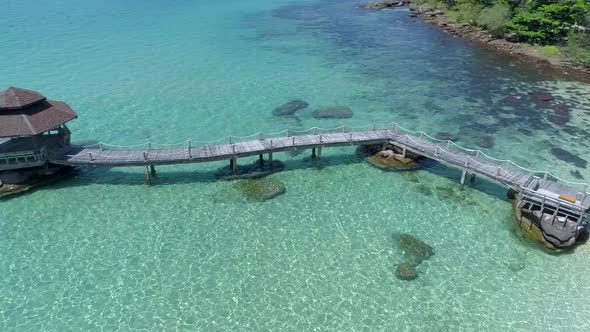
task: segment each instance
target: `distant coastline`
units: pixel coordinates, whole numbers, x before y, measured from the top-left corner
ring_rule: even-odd
[[[558,70],[568,76],[573,76],[579,80],[586,81],[590,80],[590,68],[565,57],[566,56],[548,56],[542,53],[539,47],[534,45],[523,43],[509,41],[503,38],[494,37],[487,31],[481,27],[465,23],[456,23],[449,17],[445,11],[429,7],[426,3],[418,5],[413,3],[409,0],[385,0],[381,1],[368,3],[360,6],[367,9],[378,10],[390,8],[397,8],[401,7],[410,9],[410,16],[416,18],[421,18],[424,22],[432,24],[449,33],[463,38],[478,45],[496,50],[507,55],[513,56],[536,65]]]

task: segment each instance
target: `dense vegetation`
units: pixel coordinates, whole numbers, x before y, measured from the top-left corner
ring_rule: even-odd
[[[563,52],[569,57],[590,66],[590,0],[422,0],[434,7],[444,7],[453,20],[483,27],[496,37],[501,37],[511,41],[542,45],[556,45],[543,47],[544,52],[549,56]]]

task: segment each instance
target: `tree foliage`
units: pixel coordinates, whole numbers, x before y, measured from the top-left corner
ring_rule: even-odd
[[[503,3],[497,3],[490,7],[488,7],[482,10],[477,21],[478,24],[482,26],[486,29],[493,35],[497,37],[501,37],[505,34],[506,28],[506,24],[510,18],[511,14],[511,8],[507,4]]]
[[[570,32],[575,30],[577,34],[585,34],[590,33],[589,23],[590,13],[590,0],[440,0],[454,11],[453,17],[460,21],[485,27],[491,33],[498,37],[506,36],[509,40],[539,44],[563,44],[567,42],[567,37]]]

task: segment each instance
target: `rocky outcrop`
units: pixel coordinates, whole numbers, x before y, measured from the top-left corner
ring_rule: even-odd
[[[265,178],[260,179],[242,180],[236,183],[236,187],[241,194],[249,201],[255,202],[259,202],[269,200],[274,198],[285,193],[286,189],[284,185],[280,182],[276,180]]]
[[[376,167],[381,169],[392,170],[413,170],[417,168],[417,163],[412,159],[396,153],[392,150],[384,150],[377,153],[367,159],[370,164]]]
[[[340,119],[349,118],[353,117],[353,112],[349,107],[343,106],[338,106],[317,110],[312,113],[313,117],[317,119]]]
[[[511,191],[508,195],[512,203],[515,216],[516,222],[523,235],[529,239],[543,244],[545,248],[555,251],[558,250],[563,250],[573,246],[580,241],[587,237],[587,231],[581,226],[577,226],[577,220],[573,220],[564,215],[553,216],[554,210],[545,208],[542,212],[538,207],[531,209],[527,204],[522,207],[518,206],[523,197],[518,193]]]

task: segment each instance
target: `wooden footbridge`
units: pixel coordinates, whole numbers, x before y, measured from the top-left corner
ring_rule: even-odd
[[[409,152],[435,160],[462,171],[461,184],[464,184],[467,174],[478,175],[511,188],[523,194],[529,200],[544,206],[552,206],[577,218],[582,218],[590,207],[590,195],[587,194],[588,184],[564,181],[548,172],[530,170],[520,166],[511,161],[492,158],[480,150],[466,149],[449,140],[439,140],[423,132],[408,130],[394,123],[384,125],[372,125],[360,128],[344,126],[329,129],[313,128],[306,130],[286,130],[275,133],[259,133],[245,137],[234,136],[211,142],[200,142],[187,141],[176,144],[166,145],[147,143],[134,146],[118,146],[100,143],[89,146],[74,146],[49,156],[49,163],[74,166],[105,166],[110,167],[141,166],[145,167],[146,180],[150,182],[150,174],[156,165],[164,165],[229,160],[235,173],[238,159],[249,156],[258,156],[264,163],[264,154],[268,155],[267,159],[272,166],[273,153],[293,150],[312,149],[316,162],[320,163],[323,148],[339,146],[378,144],[398,146],[404,153]]]
[[[590,207],[590,195],[587,194],[588,184],[564,181],[548,172],[530,170],[520,166],[509,160],[502,160],[493,158],[479,150],[466,149],[449,140],[439,140],[423,132],[408,130],[394,123],[384,125],[372,125],[360,128],[344,126],[329,129],[313,128],[306,130],[286,130],[275,133],[259,133],[244,137],[234,136],[211,142],[199,142],[187,141],[176,144],[166,145],[147,143],[134,146],[118,146],[100,143],[89,146],[72,146],[68,149],[50,155],[49,163],[74,166],[106,166],[110,167],[141,166],[145,167],[146,179],[149,181],[156,165],[164,165],[229,160],[235,173],[239,158],[259,155],[262,162],[266,153],[272,166],[273,153],[293,150],[312,149],[317,163],[321,161],[322,149],[328,147],[354,145],[381,144],[385,146],[390,144],[415,154],[429,158],[462,170],[461,184],[464,184],[467,174],[478,175],[523,193],[540,204],[551,204],[567,210],[578,216],[584,214]]]

